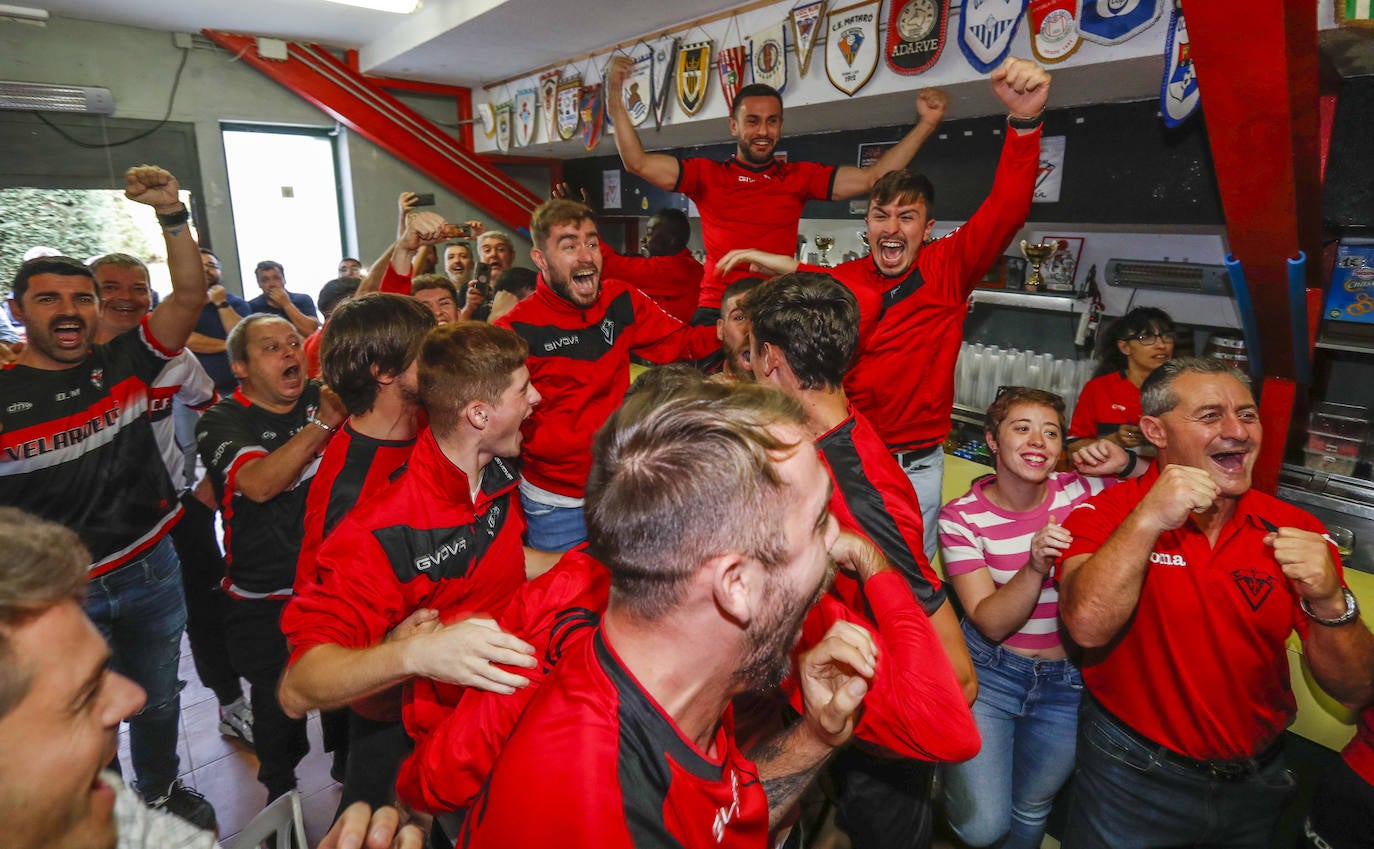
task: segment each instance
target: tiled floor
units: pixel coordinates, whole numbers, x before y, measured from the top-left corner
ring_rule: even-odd
[[[251,748],[240,741],[221,736],[218,730],[218,704],[212,692],[201,684],[196,674],[187,644],[184,639],[179,676],[187,683],[181,695],[181,730],[178,749],[182,782],[205,796],[213,804],[218,817],[221,841],[239,832],[265,805],[267,791],[256,779],[258,761]],[[308,725],[311,751],[297,770],[298,786],[303,799],[304,817],[310,846],[317,844],[329,830],[342,788],[329,776],[330,756],[322,749],[318,717],[312,713]],[[126,777],[131,775],[128,747],[128,728],[125,724],[119,736],[119,754]]]

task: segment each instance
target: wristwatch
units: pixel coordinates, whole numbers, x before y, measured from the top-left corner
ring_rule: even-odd
[[[1356,598],[1350,589],[1342,586],[1342,591],[1346,605],[1346,610],[1344,614],[1334,619],[1325,619],[1317,617],[1312,611],[1306,599],[1300,599],[1300,605],[1304,613],[1315,623],[1325,626],[1339,626],[1347,624],[1357,619],[1360,613],[1359,606]]]

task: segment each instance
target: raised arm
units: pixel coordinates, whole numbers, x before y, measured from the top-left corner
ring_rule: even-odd
[[[314,417],[329,429],[309,423],[282,446],[266,455],[245,462],[233,477],[235,489],[253,502],[262,503],[268,501],[290,488],[325,446],[334,431],[346,417],[346,412],[336,394],[326,387],[322,387],[319,407]]]
[[[126,196],[134,201],[152,206],[160,220],[167,249],[167,259],[172,285],[172,294],[161,302],[148,317],[148,327],[154,339],[165,348],[176,351],[184,347],[199,318],[206,299],[205,277],[197,243],[191,234],[189,211],[179,198],[179,185],[175,177],[164,169],[154,166],[137,166],[126,171]]]
[[[862,167],[844,165],[837,169],[832,196],[832,200],[843,200],[868,193],[876,181],[886,173],[907,167],[922,145],[938,127],[943,118],[947,102],[947,95],[942,89],[928,88],[917,91],[916,102],[918,122],[898,143],[886,152],[872,166]]]
[[[676,186],[679,176],[680,166],[676,157],[666,154],[646,152],[624,104],[623,93],[624,84],[633,66],[632,60],[627,56],[620,55],[612,59],[607,79],[607,103],[614,130],[615,143],[625,169],[665,191],[670,191]]]
[[[775,276],[795,272],[799,266],[799,262],[793,257],[770,253],[750,248],[741,248],[732,250],[723,255],[714,268],[716,276],[723,276],[728,272],[740,265],[747,265],[751,271],[771,276]]]

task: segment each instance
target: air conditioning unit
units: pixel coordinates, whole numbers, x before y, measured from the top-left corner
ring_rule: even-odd
[[[1230,279],[1225,266],[1176,262],[1124,259],[1112,259],[1107,262],[1105,278],[1108,285],[1117,287],[1169,291],[1173,292],[1227,296],[1232,294]]]
[[[0,81],[0,109],[7,110],[75,113],[111,116],[115,111],[115,103],[112,92],[107,88],[67,85],[58,85],[11,81]]]

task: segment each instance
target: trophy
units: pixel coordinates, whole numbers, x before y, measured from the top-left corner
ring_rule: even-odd
[[[829,267],[830,265],[827,259],[828,252],[832,249],[835,243],[834,235],[827,233],[823,233],[815,236],[814,243],[821,253],[819,265]]]
[[[1041,263],[1053,256],[1058,249],[1058,244],[1054,242],[1049,242],[1038,244],[1032,244],[1022,239],[1020,249],[1025,258],[1032,264],[1032,274],[1026,282],[1026,290],[1034,292],[1042,291],[1043,279],[1040,274]]]

